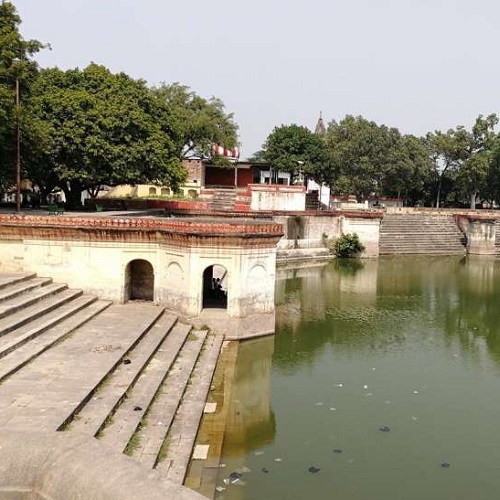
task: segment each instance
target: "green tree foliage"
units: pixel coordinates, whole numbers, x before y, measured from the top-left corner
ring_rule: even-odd
[[[465,131],[462,126],[455,129],[450,129],[445,133],[438,131],[427,134],[426,139],[429,150],[429,155],[432,162],[435,181],[435,205],[438,209],[446,197],[452,190],[460,163],[462,153],[457,144],[461,142],[465,136]]]
[[[282,171],[291,173],[292,180],[297,176],[300,171],[320,182],[324,180],[327,170],[327,157],[325,143],[323,138],[311,132],[308,128],[294,124],[277,127],[271,132],[263,146],[263,153],[258,155],[266,161],[269,162],[276,171]]]
[[[14,169],[14,159],[13,150],[15,125],[14,121],[15,113],[15,92],[16,78],[19,82],[21,90],[20,95],[22,102],[26,101],[29,95],[30,86],[38,71],[38,66],[32,58],[44,46],[41,42],[34,40],[24,40],[19,31],[21,20],[12,2],[4,1],[0,5],[0,186],[5,186],[13,183]]]
[[[212,157],[212,149],[214,144],[219,144],[229,149],[238,145],[238,127],[233,118],[233,114],[225,112],[225,106],[220,99],[213,97],[206,99],[199,96],[188,87],[177,83],[168,85],[163,85],[152,90],[156,96],[165,102],[169,109],[172,117],[180,131],[180,142],[179,157],[186,157],[193,155],[204,157]]]
[[[405,205],[413,205],[417,203],[422,203],[425,198],[425,190],[432,177],[432,164],[430,160],[425,140],[411,135],[403,135],[398,139],[390,150],[390,155],[384,169],[384,189],[383,196],[402,198]]]
[[[365,249],[364,245],[360,241],[358,235],[355,233],[348,233],[340,236],[335,242],[334,247],[335,255],[340,258],[357,257]]]
[[[429,168],[423,146],[419,140],[411,136],[402,136],[396,128],[390,128],[384,125],[379,125],[360,116],[356,117],[349,115],[339,122],[334,121],[329,124],[326,141],[330,156],[331,173],[330,184],[337,194],[355,194],[359,201],[374,196],[391,195],[400,196],[415,188],[415,181]]]
[[[431,159],[433,163],[436,187],[435,191],[436,201],[435,206],[439,207],[445,198],[453,196],[457,204],[465,198],[469,199],[470,208],[474,208],[481,192],[487,198],[491,191],[489,187],[491,180],[490,170],[492,166],[493,152],[497,137],[494,130],[499,118],[494,113],[485,118],[479,115],[470,131],[461,125],[444,133],[438,131],[426,135]]]
[[[493,153],[493,149],[495,145],[496,137],[494,129],[498,122],[498,118],[496,114],[491,114],[485,118],[480,114],[474,124],[471,131],[464,134],[460,142],[457,146],[461,152],[461,163],[457,179],[457,184],[459,188],[470,201],[470,208],[474,209],[478,200],[479,193],[487,193],[487,183],[489,179],[489,171],[492,165]]]
[[[173,116],[165,102],[150,90],[143,81],[137,81],[122,73],[114,75],[104,67],[92,64],[83,70],[62,71],[58,69],[43,70],[33,86],[33,94],[28,110],[34,132],[39,138],[39,146],[32,158],[30,176],[47,191],[56,183],[64,190],[69,206],[79,206],[82,190],[95,193],[102,184],[114,185],[124,183],[156,182],[170,185],[174,190],[185,177],[185,172],[181,165],[178,153],[182,139],[177,120]]]

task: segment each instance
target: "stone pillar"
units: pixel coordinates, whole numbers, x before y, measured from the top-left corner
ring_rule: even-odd
[[[495,239],[496,235],[495,224],[495,219],[488,219],[470,218],[469,216],[469,222],[467,230],[467,254],[474,255],[491,255],[495,254]]]

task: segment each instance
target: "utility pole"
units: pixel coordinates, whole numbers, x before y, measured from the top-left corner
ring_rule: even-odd
[[[15,94],[15,98],[16,138],[16,204],[16,212],[20,214],[21,208],[21,161],[20,138],[20,98],[19,81],[19,77],[16,76]]]

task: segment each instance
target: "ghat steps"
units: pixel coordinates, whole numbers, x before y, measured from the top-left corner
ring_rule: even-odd
[[[161,474],[179,484],[183,483],[223,338],[205,330],[195,330],[162,308],[148,303],[113,304],[34,275],[2,274],[0,278],[0,425],[15,430],[86,434],[111,450],[129,455],[147,469],[155,469]]]
[[[386,213],[382,219],[380,228],[379,251],[380,255],[409,254],[448,255],[459,255],[465,253],[466,238],[457,225],[453,216],[438,215],[434,216],[415,214],[390,214]]]
[[[234,189],[214,188],[213,199],[212,197],[211,207],[212,211],[234,211],[235,205],[237,198],[237,191]]]

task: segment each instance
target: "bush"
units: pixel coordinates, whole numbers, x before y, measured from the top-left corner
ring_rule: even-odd
[[[351,234],[344,234],[338,238],[335,242],[334,249],[336,256],[341,258],[350,257],[357,257],[365,248],[360,241],[358,236],[355,232]]]

